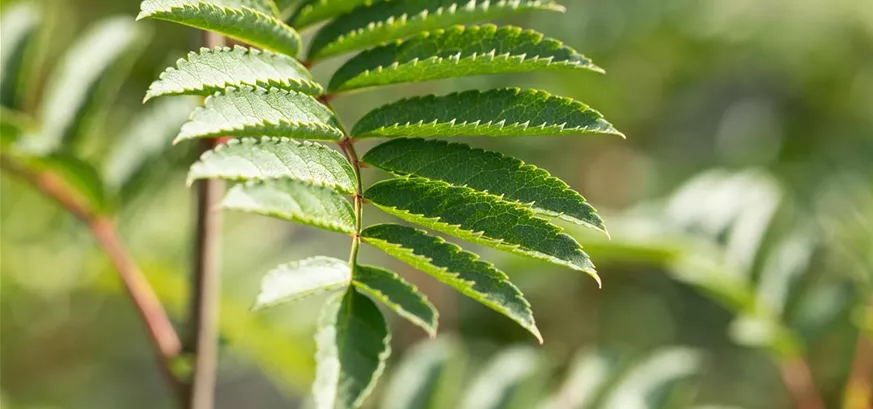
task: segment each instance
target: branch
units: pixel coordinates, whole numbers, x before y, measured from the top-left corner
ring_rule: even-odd
[[[826,407],[822,398],[819,394],[816,388],[810,367],[806,361],[800,356],[793,356],[783,359],[780,363],[780,369],[784,383],[797,409],[825,409]]]
[[[175,393],[180,391],[180,385],[170,366],[172,360],[178,356],[181,350],[180,340],[169,318],[142,272],[127,251],[117,234],[113,223],[110,219],[95,212],[70,188],[64,180],[51,172],[31,170],[4,155],[0,159],[1,168],[27,181],[44,194],[54,200],[69,213],[74,216],[87,226],[118,273],[126,290],[145,325],[152,345],[158,358],[158,365],[166,381]]]
[[[218,341],[218,320],[220,277],[218,272],[221,222],[221,214],[215,209],[221,197],[224,184],[219,180],[207,179],[196,182],[196,215],[195,240],[189,318],[189,332],[185,344],[185,352],[194,357],[194,366],[191,381],[186,392],[186,409],[212,409],[216,376]],[[204,45],[210,48],[225,45],[224,38],[212,32],[204,32]],[[198,144],[201,153],[209,150],[221,142],[220,139],[205,139]]]
[[[873,340],[863,328],[860,328],[852,362],[852,367],[848,378],[844,395],[843,405],[844,409],[867,409],[873,407]],[[868,311],[865,315],[873,316],[873,299],[871,299],[869,304]]]

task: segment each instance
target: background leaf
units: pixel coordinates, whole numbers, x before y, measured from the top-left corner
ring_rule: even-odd
[[[23,89],[23,82],[32,79],[27,76],[28,58],[28,53],[33,43],[37,39],[42,23],[39,7],[35,3],[25,2],[19,2],[4,9],[0,23],[0,36],[4,39],[3,52],[0,56],[0,103],[3,107],[20,109],[22,104],[20,100]]]

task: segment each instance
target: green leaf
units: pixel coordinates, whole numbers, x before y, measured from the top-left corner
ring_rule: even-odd
[[[700,371],[702,357],[700,353],[693,349],[681,347],[674,347],[659,350],[641,362],[634,366],[626,373],[622,375],[620,380],[613,386],[609,397],[603,405],[599,406],[607,409],[652,409],[664,407],[665,403],[658,401],[667,394],[658,392],[663,389],[668,388],[680,379],[686,378]]]
[[[259,292],[252,310],[256,310],[285,303],[294,301],[314,295],[347,288],[351,281],[351,271],[347,262],[333,258],[321,256],[314,256],[306,259],[283,264],[270,271],[262,278]]]
[[[188,119],[189,113],[199,102],[195,98],[187,97],[162,100],[150,106],[133,119],[130,125],[123,131],[119,133],[120,140],[113,145],[102,167],[102,171],[107,186],[111,191],[118,192],[146,168],[152,160],[158,157],[169,148],[172,140],[181,125]]]
[[[314,37],[308,53],[308,60],[315,60],[373,46],[419,33],[458,24],[464,24],[502,17],[530,10],[540,10],[563,11],[563,7],[549,0],[407,0],[405,1],[383,1],[358,7],[332,21],[319,31]]]
[[[319,329],[316,335],[317,350],[316,357],[317,367],[313,390],[314,399],[317,409],[353,409],[359,407],[372,390],[385,365],[385,361],[390,354],[390,335],[383,316],[377,307],[370,299],[349,288],[343,297],[336,297],[325,306],[319,324]]]
[[[42,19],[38,5],[31,2],[19,2],[5,8],[0,19],[0,36],[3,40],[3,51],[0,55],[0,106],[11,108],[20,108],[21,104],[19,100],[21,95],[23,81],[28,77],[28,52],[39,34]]]
[[[604,119],[601,114],[582,103],[569,98],[553,96],[545,91],[510,88],[484,91],[475,90],[441,96],[427,96],[404,99],[378,108],[365,115],[354,127],[351,134],[356,138],[410,136],[439,136],[444,137],[467,136],[530,136],[596,133],[623,135]]]
[[[503,351],[493,358],[474,380],[459,406],[462,409],[505,409],[511,407],[512,398],[516,391],[535,374],[540,364],[540,358],[536,350],[529,347],[515,347]]]
[[[268,11],[256,5],[261,1],[233,1],[225,0],[220,2],[199,0],[144,0],[141,5],[141,11],[136,19],[150,18],[174,22],[205,30],[209,30],[257,47],[285,54],[294,57],[300,48],[301,40],[297,32],[276,18],[274,10]]]
[[[273,88],[269,90],[242,87],[228,89],[225,94],[217,94],[206,99],[204,108],[195,110],[189,122],[184,124],[174,143],[185,140],[199,138],[211,138],[225,136],[271,136],[308,139],[338,141],[343,135],[340,125],[333,112],[311,96],[305,94]]]
[[[273,87],[313,95],[320,95],[323,91],[322,87],[312,79],[311,73],[294,59],[285,55],[238,46],[232,49],[228,47],[210,49],[202,47],[199,53],[190,52],[186,59],[178,59],[176,68],[170,67],[161,74],[158,80],[151,84],[143,101],[156,97],[170,95],[197,95],[206,96],[223,91],[228,87],[245,85],[262,87],[268,89]]]
[[[81,138],[96,119],[98,113],[108,107],[105,100],[120,84],[135,57],[143,48],[143,44],[148,36],[142,27],[137,26],[127,17],[114,17],[93,25],[87,32],[70,47],[52,73],[43,95],[39,115],[42,128],[39,133],[25,142],[24,149],[36,154],[46,154],[58,149],[65,143],[74,142]]]
[[[373,0],[304,0],[297,8],[289,21],[292,26],[298,29],[302,29],[310,26],[322,21],[332,18],[350,11],[356,7],[363,4],[371,4]]]
[[[329,92],[333,93],[382,85],[489,74],[526,72],[538,70],[555,70],[580,69],[604,72],[586,57],[560,42],[535,31],[508,26],[499,28],[493,25],[471,26],[456,26],[443,30],[420,34],[406,41],[400,41],[364,51],[347,62],[334,74],[328,87]]]
[[[195,180],[207,178],[216,178],[241,181],[246,180],[291,179],[317,186],[326,187],[344,193],[351,194],[355,192],[356,185],[354,172],[351,166],[339,152],[320,144],[306,141],[299,142],[285,138],[264,137],[235,139],[204,153],[197,162],[191,166],[188,176],[189,185]]]
[[[438,314],[436,309],[418,289],[395,273],[375,266],[357,265],[353,275],[353,283],[358,289],[383,303],[403,317],[422,328],[432,337],[436,336]]]
[[[592,351],[583,351],[576,354],[570,365],[566,379],[557,392],[544,401],[538,408],[543,409],[592,408],[594,403],[604,399],[603,393],[608,391],[609,383],[613,377],[613,373],[617,366],[617,362],[603,354]]]
[[[22,136],[34,133],[38,128],[38,124],[30,117],[25,113],[0,106],[0,142],[4,145],[14,143],[19,140]]]
[[[355,218],[351,205],[348,200],[329,189],[310,185],[299,181],[283,179],[253,181],[235,186],[229,190],[221,204],[223,208],[275,217],[281,219],[310,225],[331,231],[352,234],[355,230]]]
[[[487,262],[479,260],[478,255],[463,250],[455,244],[449,243],[439,237],[432,236],[421,230],[394,224],[380,224],[367,227],[361,232],[362,240],[367,243],[454,288],[463,294],[508,317],[529,331],[542,343],[542,338],[536,326],[529,304],[517,287],[510,282],[506,274]]]
[[[606,232],[603,222],[592,206],[577,192],[573,190],[564,182],[550,175],[547,171],[495,152],[472,148],[465,144],[433,140],[400,138],[383,143],[368,151],[363,158],[364,162],[395,174],[419,176],[429,179],[444,181],[456,186],[465,186],[499,196],[504,200],[517,202],[531,207],[537,212]]]
[[[392,372],[392,376],[382,395],[380,409],[426,409],[439,407],[437,400],[444,379],[451,375],[448,369],[450,361],[460,347],[454,339],[442,336],[438,338],[417,343],[405,351],[403,358]]]
[[[414,177],[385,180],[372,185],[365,193],[366,198],[384,211],[404,219],[459,238],[505,251],[546,261],[587,273],[600,283],[593,265],[578,243],[558,227],[536,217],[532,210],[519,205],[501,200],[497,197],[465,187],[453,186],[443,182]]]
[[[77,157],[65,152],[57,152],[50,155],[33,158],[31,164],[35,169],[48,172],[59,177],[69,186],[73,194],[84,200],[86,205],[91,209],[99,213],[107,210],[108,203],[103,181],[98,171],[89,163]]]

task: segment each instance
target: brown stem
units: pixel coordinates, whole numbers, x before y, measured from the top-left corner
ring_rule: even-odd
[[[873,408],[873,340],[862,328],[859,332],[852,362],[852,367],[847,382],[844,394],[843,409],[866,409]],[[873,314],[873,299],[871,299],[869,310],[866,314]]]
[[[44,194],[54,200],[88,227],[118,273],[126,290],[145,325],[152,345],[158,358],[158,365],[166,381],[176,394],[180,391],[180,385],[171,368],[171,361],[178,356],[181,350],[181,343],[169,318],[142,272],[127,251],[117,234],[112,220],[93,211],[67,184],[63,179],[48,171],[33,171],[7,157],[3,156],[0,160],[3,169],[24,179]]]
[[[785,386],[791,397],[797,409],[825,409],[825,405],[821,396],[819,395],[815,385],[811,370],[808,364],[802,357],[794,356],[782,360],[780,364],[780,370]]]
[[[207,179],[195,182],[196,198],[196,218],[194,252],[189,317],[189,331],[183,350],[194,358],[193,371],[186,395],[186,409],[213,409],[218,347],[218,310],[220,283],[218,271],[221,221],[220,212],[215,211],[223,189],[223,184],[220,180]],[[224,37],[207,31],[204,36],[204,44],[210,48],[224,45]],[[221,141],[215,139],[208,139],[200,142],[199,148],[202,153],[211,149]]]

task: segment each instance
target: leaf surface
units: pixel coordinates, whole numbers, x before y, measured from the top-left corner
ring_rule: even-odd
[[[338,141],[343,135],[339,122],[330,110],[311,96],[305,94],[273,88],[268,91],[249,87],[227,89],[226,94],[217,94],[207,98],[204,107],[195,111],[191,116],[191,120],[184,124],[175,142],[198,138],[209,138],[225,136],[272,136],[293,138]]]
[[[371,245],[450,286],[474,300],[508,317],[530,332],[542,343],[542,338],[536,326],[530,305],[516,286],[512,284],[504,273],[488,262],[479,260],[478,255],[463,250],[459,247],[439,237],[432,236],[421,230],[394,224],[380,224],[367,227],[361,233],[363,241]]]
[[[414,324],[422,328],[432,337],[436,336],[438,314],[436,309],[416,287],[402,278],[394,272],[374,266],[357,265],[354,272],[353,283],[358,289],[384,304],[394,311]]]
[[[313,39],[308,55],[308,60],[315,60],[369,47],[415,34],[457,24],[464,24],[502,17],[530,10],[541,10],[564,11],[563,7],[549,0],[407,0],[405,1],[383,1],[358,7],[332,21],[320,30]]]
[[[141,3],[141,11],[136,19],[150,18],[174,22],[204,30],[209,30],[257,47],[285,54],[294,58],[300,48],[301,40],[297,32],[276,18],[272,9],[269,11],[258,5],[264,3],[260,1],[231,0],[215,1],[191,0],[146,0]]]
[[[21,108],[19,98],[21,93],[22,83],[26,78],[28,63],[27,58],[28,51],[38,36],[42,21],[39,8],[36,3],[28,2],[19,2],[5,8],[0,19],[0,35],[3,39],[3,51],[0,55],[0,106],[11,108]]]
[[[217,178],[229,180],[239,180],[293,179],[313,185],[325,187],[344,193],[351,194],[355,192],[356,183],[353,170],[342,154],[321,144],[306,141],[300,142],[285,138],[265,137],[234,139],[203,154],[198,161],[191,166],[188,177],[189,184],[195,180],[207,178]]]
[[[424,137],[489,136],[521,136],[566,135],[597,133],[622,135],[598,112],[579,102],[569,98],[554,96],[544,91],[509,88],[484,91],[474,90],[440,96],[428,96],[408,98],[382,106],[368,113],[356,123],[351,134],[356,138],[410,136]]]
[[[533,211],[517,204],[501,200],[494,196],[465,187],[452,186],[444,182],[414,177],[385,180],[372,185],[365,193],[365,197],[385,212],[395,215],[403,219],[474,243],[488,246],[501,250],[542,260],[587,273],[600,282],[593,265],[578,243],[558,227],[534,216]]]
[[[317,256],[280,265],[270,271],[262,278],[258,295],[255,304],[251,309],[256,310],[297,300],[318,294],[347,288],[351,281],[351,272],[347,262],[333,258],[321,256]]]
[[[119,134],[120,140],[113,145],[102,167],[105,182],[110,191],[118,192],[148,167],[170,147],[172,139],[177,133],[179,128],[188,118],[190,111],[197,106],[196,98],[189,97],[162,100],[148,107],[133,119],[130,125]]]
[[[285,55],[236,45],[233,49],[226,47],[211,49],[202,47],[199,52],[190,52],[186,58],[177,60],[176,67],[167,68],[150,86],[146,94],[145,101],[156,97],[170,95],[195,95],[208,96],[232,86],[237,87],[244,85],[262,87],[266,89],[275,88],[300,92],[311,95],[319,95],[323,91],[320,85],[312,78],[311,73],[294,59]]]
[[[530,381],[540,365],[540,358],[535,350],[529,347],[514,347],[502,351],[495,356],[476,377],[459,405],[460,409],[506,409],[512,407],[512,399],[516,391],[522,387],[526,381]]]
[[[605,232],[603,221],[592,206],[579,194],[558,178],[552,177],[547,171],[495,152],[472,148],[468,145],[435,140],[401,138],[383,143],[368,151],[363,158],[364,162],[395,174],[419,176],[429,179],[444,181],[456,186],[465,186],[499,196],[508,201],[518,202],[531,207],[537,212],[594,228]]]
[[[316,377],[312,387],[316,409],[354,409],[361,405],[375,385],[376,381],[384,369],[385,361],[390,354],[390,335],[384,318],[372,300],[350,288],[343,296],[332,299],[323,310],[316,336],[317,351],[316,356]]]
[[[43,94],[38,117],[42,128],[39,133],[25,142],[24,149],[36,154],[47,154],[59,149],[64,144],[79,141],[101,112],[107,108],[106,99],[120,83],[148,36],[148,32],[125,17],[113,17],[95,24],[69,48],[51,74]]]
[[[303,0],[289,20],[292,26],[296,28],[301,29],[311,26],[319,22],[332,18],[350,11],[356,7],[363,4],[370,4],[374,1],[368,0]]]
[[[540,70],[580,69],[604,72],[587,58],[559,41],[545,37],[541,33],[510,26],[481,25],[469,27],[459,26],[423,33],[404,41],[399,41],[364,51],[344,64],[332,77],[328,90],[332,93],[382,85],[489,74],[526,72]]]
[[[382,395],[380,409],[430,409],[439,407],[437,394],[445,390],[441,387],[451,374],[449,369],[451,358],[458,353],[460,348],[456,340],[442,336],[436,339],[420,342],[406,350],[402,359],[392,371],[392,376]]]
[[[222,208],[269,216],[289,221],[310,225],[331,231],[350,234],[354,232],[355,218],[351,205],[348,200],[329,189],[310,185],[301,181],[282,179],[272,179],[263,181],[253,181],[235,186],[228,191],[221,204]]]

